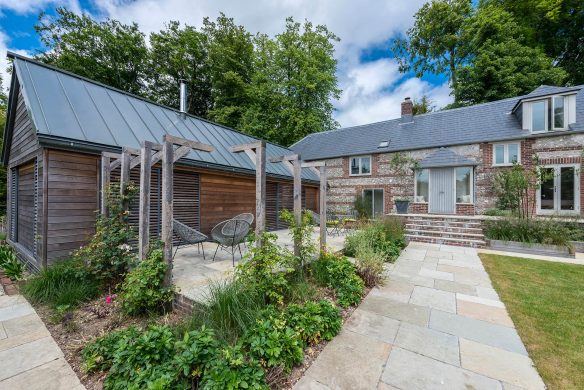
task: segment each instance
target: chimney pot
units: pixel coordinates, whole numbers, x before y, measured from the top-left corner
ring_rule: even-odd
[[[180,83],[180,96],[179,111],[184,114],[187,110],[187,85],[185,80],[181,78]]]
[[[401,104],[401,114],[402,118],[405,116],[412,116],[413,114],[413,103],[410,98],[411,97],[406,97],[402,103]]]

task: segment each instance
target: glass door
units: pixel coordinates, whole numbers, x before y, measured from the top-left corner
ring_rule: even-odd
[[[538,194],[538,212],[542,214],[564,214],[579,213],[580,208],[579,199],[579,166],[575,165],[549,166],[542,168],[545,178],[542,182]]]

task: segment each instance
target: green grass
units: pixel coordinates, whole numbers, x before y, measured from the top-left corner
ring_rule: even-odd
[[[544,381],[550,389],[584,389],[584,266],[486,254],[480,254],[481,258],[496,290],[505,304],[529,353]]]
[[[61,306],[66,306],[75,307],[80,303],[96,297],[99,291],[97,282],[92,279],[87,273],[83,272],[78,260],[67,260],[60,263],[53,265],[43,270],[28,280],[23,288],[23,293],[31,302],[49,305],[54,308]]]

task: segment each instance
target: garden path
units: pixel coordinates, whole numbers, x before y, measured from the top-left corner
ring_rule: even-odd
[[[76,375],[65,359],[62,352],[51,336],[44,324],[32,307],[21,295],[15,295],[9,296],[0,294],[0,389],[23,390],[79,390],[84,389]]]
[[[545,385],[536,370],[503,304],[496,293],[475,249],[432,244],[412,243],[402,253],[394,265],[388,265],[388,277],[384,286],[374,288],[346,322],[340,334],[328,344],[295,387],[295,389],[424,389],[545,389]]]

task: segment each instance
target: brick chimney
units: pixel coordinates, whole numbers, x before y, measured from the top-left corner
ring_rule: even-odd
[[[409,97],[406,97],[402,103],[401,104],[401,114],[402,122],[405,123],[412,122],[413,120],[413,103]]]

